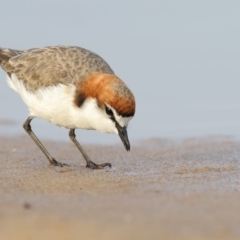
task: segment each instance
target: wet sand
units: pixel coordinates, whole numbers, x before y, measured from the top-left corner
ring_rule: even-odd
[[[0,238],[9,240],[36,239],[103,239],[107,240],[149,239],[153,240],[158,239],[240,239],[240,142],[230,137],[212,137],[181,140],[152,139],[133,145],[130,153],[126,152],[122,145],[112,146],[89,145],[83,147],[94,161],[98,163],[109,162],[113,165],[112,169],[94,170],[86,169],[84,160],[72,143],[54,142],[44,142],[50,153],[58,160],[72,165],[64,168],[50,166],[44,156],[28,137],[24,136],[18,138],[0,137]]]

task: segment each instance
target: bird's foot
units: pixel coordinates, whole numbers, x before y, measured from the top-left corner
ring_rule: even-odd
[[[54,159],[52,159],[53,160],[49,163],[52,164],[50,165],[63,167],[66,166],[70,166],[67,164],[59,162]]]
[[[86,167],[92,169],[102,169],[107,166],[111,168],[111,164],[110,163],[98,164],[100,165],[93,163],[95,162],[89,161],[88,160]]]

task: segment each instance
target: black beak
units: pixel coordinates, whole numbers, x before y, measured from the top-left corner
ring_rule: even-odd
[[[118,130],[119,137],[120,137],[126,150],[129,151],[130,151],[130,144],[128,138],[127,130],[125,126],[123,127],[122,127],[118,124],[116,124],[116,126]]]

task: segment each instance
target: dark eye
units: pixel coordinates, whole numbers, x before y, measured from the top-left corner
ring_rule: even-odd
[[[109,108],[106,106],[106,112],[109,116],[113,116],[113,111]]]

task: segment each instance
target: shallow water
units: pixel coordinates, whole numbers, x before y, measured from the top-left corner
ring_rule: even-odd
[[[132,141],[154,137],[168,137],[172,138],[218,134],[240,136],[240,80],[239,62],[240,16],[239,12],[240,6],[238,1],[208,0],[199,1],[177,0],[163,2],[154,0],[143,2],[137,6],[133,1],[127,2],[127,10],[125,4],[104,0],[99,3],[86,1],[58,2],[58,11],[55,11],[55,5],[43,0],[37,5],[29,1],[24,3],[15,0],[12,2],[4,1],[2,6],[4,10],[1,15],[2,21],[1,29],[3,33],[0,47],[6,47],[20,49],[25,49],[50,45],[77,45],[91,50],[102,56],[109,64],[118,76],[124,80],[136,96],[137,107],[136,115],[129,126],[129,136]],[[25,134],[21,126],[29,113],[17,94],[7,88],[4,72],[0,70],[0,121],[13,120],[17,124],[7,125],[0,124],[0,135],[6,135]],[[43,121],[33,121],[35,132],[40,138],[60,140],[67,140],[67,132]],[[82,141],[96,143],[119,142],[118,137],[94,132],[78,131],[78,135]],[[22,14],[27,8],[34,16],[26,14],[22,19]],[[43,12],[45,13],[44,18],[35,18]],[[111,6],[113,11],[105,11]],[[21,27],[17,24],[21,18]],[[4,21],[10,17],[12,21]]]
[[[137,110],[136,115],[130,123],[128,130],[130,140],[134,142],[152,137],[171,138],[183,138],[197,136],[216,135],[231,135],[236,137],[240,137],[240,96],[238,102],[225,103],[221,104],[214,103],[210,104],[187,103],[179,101],[177,105],[170,99],[166,99],[166,103],[157,104],[161,97],[157,96],[153,104],[150,98],[141,99],[139,96],[137,99]],[[0,72],[0,95],[1,99],[8,99],[5,101],[0,101],[0,136],[7,135],[11,136],[25,134],[22,125],[28,115],[28,111],[18,94],[7,86],[3,72]],[[64,141],[68,140],[68,130],[60,128],[49,123],[44,120],[34,119],[32,122],[33,129],[41,139],[50,139]],[[105,134],[96,131],[76,130],[78,138],[83,142],[92,143],[117,143],[121,141],[117,135]]]

